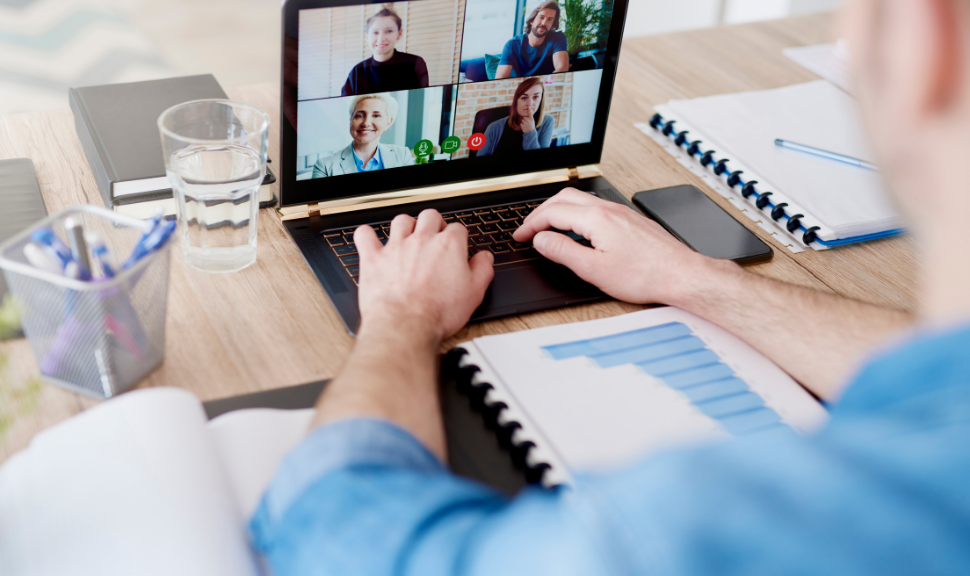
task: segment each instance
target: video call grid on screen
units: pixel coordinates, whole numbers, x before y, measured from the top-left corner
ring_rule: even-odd
[[[434,165],[491,156],[520,164],[529,157],[548,158],[559,148],[588,144],[593,140],[615,3],[602,0],[573,1],[573,19],[561,3],[537,0],[414,0],[406,2],[352,4],[299,10],[298,82],[296,88],[296,180],[311,180],[403,168]],[[326,194],[331,197],[357,195],[349,191]]]

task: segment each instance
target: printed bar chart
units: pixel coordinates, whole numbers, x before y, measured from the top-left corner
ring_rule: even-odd
[[[766,405],[761,397],[756,393],[713,351],[686,324],[675,322],[609,336],[542,347],[543,351],[556,361],[586,356],[602,369],[631,364],[681,393],[701,412],[719,423],[728,432],[737,436],[759,433],[793,433],[775,411]]]

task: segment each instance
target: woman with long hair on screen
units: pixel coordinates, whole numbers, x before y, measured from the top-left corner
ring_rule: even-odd
[[[366,20],[365,33],[366,42],[372,53],[371,57],[355,65],[349,74],[341,93],[342,96],[398,91],[425,88],[429,86],[429,76],[427,66],[423,58],[396,50],[395,45],[403,37],[402,19],[394,10],[386,6]]]
[[[381,136],[393,124],[398,112],[398,103],[394,98],[386,94],[373,94],[359,96],[353,99],[349,107],[351,143],[344,149],[319,160],[314,166],[312,177],[317,178],[381,170],[414,164],[414,158],[408,147],[380,143]]]
[[[515,91],[509,116],[492,122],[485,131],[486,143],[478,152],[476,156],[483,156],[519,152],[550,147],[554,125],[554,119],[544,114],[544,85],[541,77],[532,77],[524,80]]]

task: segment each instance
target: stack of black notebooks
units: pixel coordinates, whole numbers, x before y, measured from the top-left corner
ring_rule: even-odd
[[[175,105],[198,99],[227,99],[227,96],[212,74],[139,82],[75,88],[70,89],[69,98],[79,138],[106,206],[121,213],[141,218],[153,217],[161,208],[167,217],[175,215],[177,208],[165,170],[163,153],[157,121],[162,112]],[[259,193],[260,207],[268,207],[276,202],[270,185],[277,180],[269,168]]]

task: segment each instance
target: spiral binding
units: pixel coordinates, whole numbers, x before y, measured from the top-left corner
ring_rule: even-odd
[[[734,189],[740,186],[742,196],[750,202],[753,195],[754,205],[760,210],[768,213],[774,222],[779,222],[784,218],[784,227],[792,234],[802,230],[802,241],[807,245],[816,242],[823,246],[829,247],[839,245],[840,241],[827,242],[817,238],[817,232],[820,228],[816,226],[806,227],[802,222],[803,214],[789,215],[784,208],[789,205],[783,202],[776,204],[771,201],[772,192],[759,192],[755,187],[757,181],[745,182],[741,177],[742,171],[731,171],[727,178],[727,183],[730,188]],[[717,177],[729,172],[727,165],[730,160],[725,158],[718,160],[713,157],[717,154],[713,149],[701,153],[702,141],[697,140],[689,143],[686,152],[692,157],[700,156],[699,162],[703,167],[711,169]],[[688,143],[687,138],[689,131],[676,132],[674,127],[676,120],[665,121],[662,115],[658,113],[653,116],[649,122],[650,126],[672,140],[681,149]]]
[[[546,472],[552,467],[548,463],[540,462],[529,464],[529,455],[536,446],[532,441],[515,442],[515,431],[522,428],[521,423],[502,417],[509,406],[502,401],[490,401],[489,392],[494,389],[490,383],[474,383],[474,375],[481,371],[479,367],[471,364],[462,366],[461,359],[469,353],[464,348],[455,348],[447,353],[442,362],[442,376],[447,380],[453,380],[459,393],[467,397],[473,410],[481,414],[488,429],[494,431],[501,447],[508,452],[515,467],[523,472],[528,483],[541,486]]]

